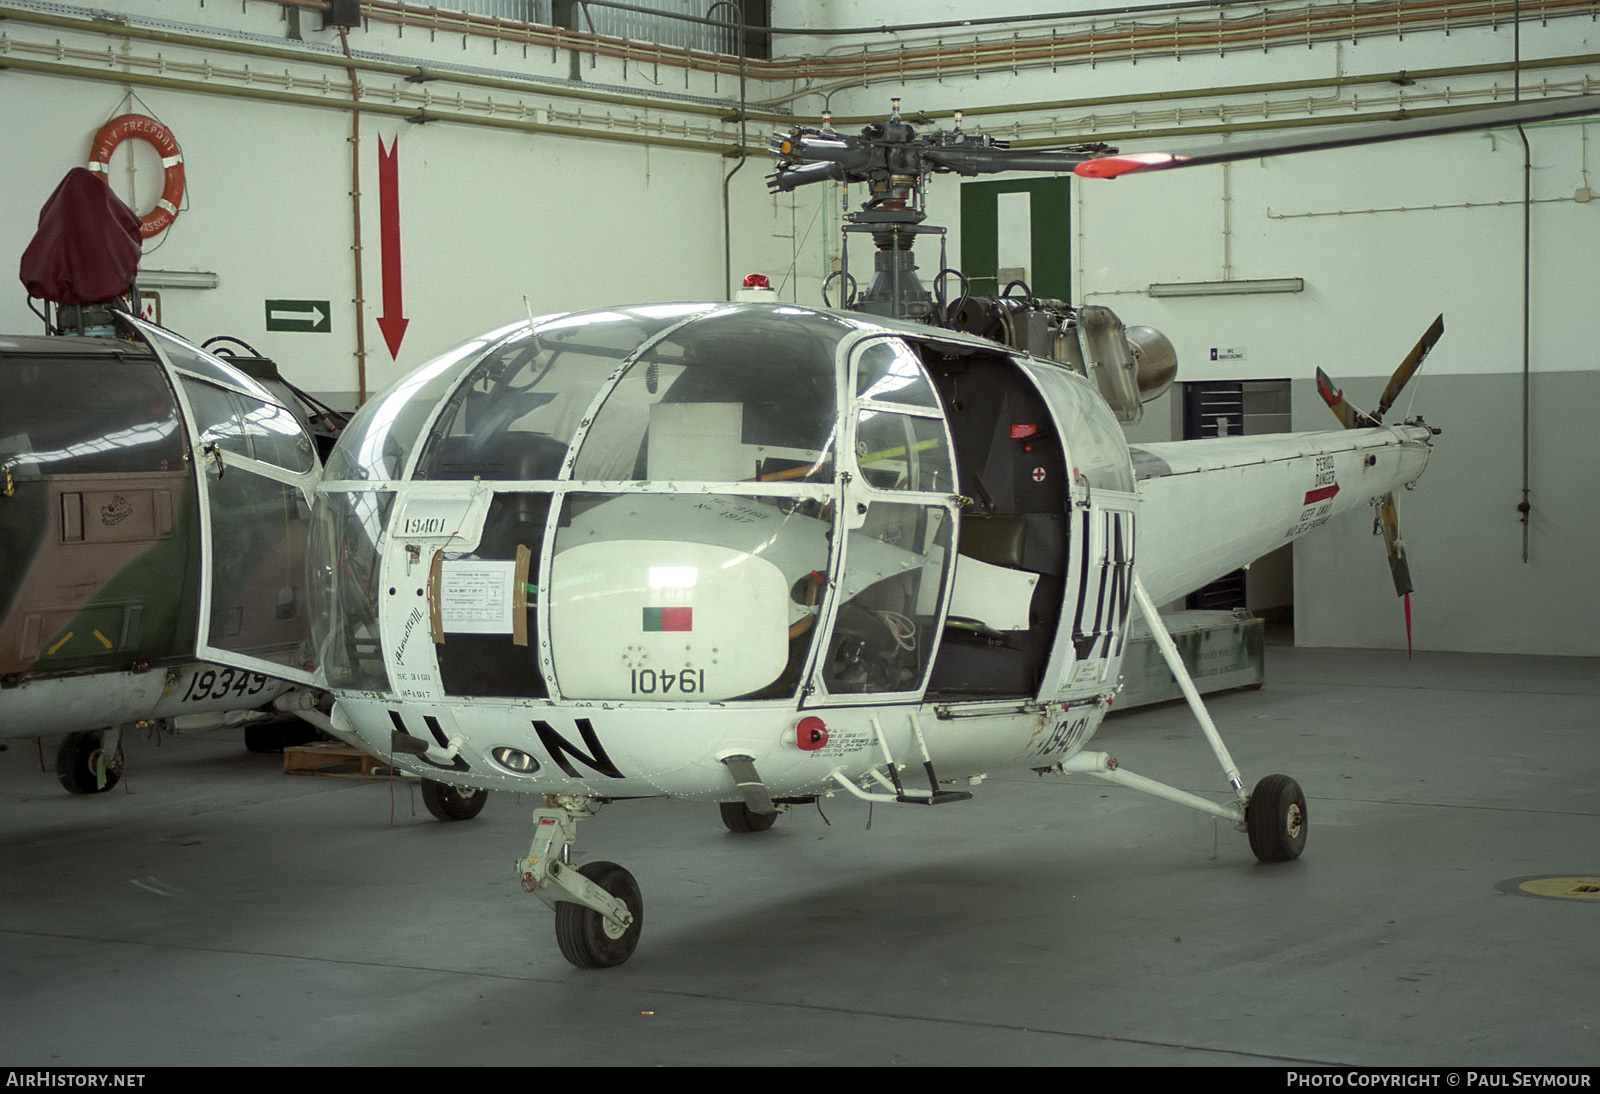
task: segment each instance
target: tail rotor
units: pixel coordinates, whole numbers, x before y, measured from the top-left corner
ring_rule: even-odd
[[[1316,371],[1318,394],[1345,428],[1368,428],[1381,426],[1383,417],[1391,408],[1405,386],[1443,335],[1444,322],[1442,314],[1436,318],[1390,377],[1375,412],[1369,415],[1345,399],[1343,393],[1320,368]],[[1392,491],[1377,500],[1376,531],[1382,535],[1396,592],[1404,601],[1409,657],[1412,647],[1411,615],[1409,597],[1414,589],[1406,556],[1405,545],[1400,533],[1396,501]]]

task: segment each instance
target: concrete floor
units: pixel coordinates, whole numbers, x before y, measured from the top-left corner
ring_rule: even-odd
[[[795,810],[765,835],[732,836],[703,805],[616,803],[582,827],[577,857],[620,860],[643,885],[647,917],[639,952],[621,969],[580,973],[558,955],[547,910],[518,889],[511,865],[527,849],[529,802],[499,797],[472,823],[437,824],[404,785],[282,774],[278,757],[246,753],[236,732],[129,741],[127,778],[105,797],[68,797],[27,740],[0,754],[0,1065],[690,1065],[1600,1065],[1600,899],[1544,899],[1506,890],[1512,878],[1600,875],[1600,663],[1589,660],[1269,648],[1267,688],[1215,697],[1211,708],[1248,781],[1281,769],[1304,784],[1311,824],[1307,855],[1290,865],[1258,866],[1241,834],[1207,816],[1088,779],[997,774],[968,803],[931,808],[840,801]],[[1206,794],[1225,784],[1181,703],[1115,715],[1095,742],[1133,769]]]

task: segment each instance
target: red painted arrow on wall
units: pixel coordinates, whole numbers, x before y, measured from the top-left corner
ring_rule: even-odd
[[[392,357],[396,359],[409,322],[403,315],[403,305],[398,187],[397,137],[386,152],[379,137],[378,184],[383,312],[377,320]]]

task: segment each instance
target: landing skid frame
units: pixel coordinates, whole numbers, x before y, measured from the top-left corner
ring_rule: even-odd
[[[1233,822],[1237,830],[1249,832],[1252,849],[1262,861],[1285,861],[1300,856],[1306,837],[1306,808],[1303,794],[1294,780],[1282,775],[1268,775],[1259,782],[1254,793],[1246,793],[1240,772],[1220,735],[1166,627],[1136,574],[1132,583],[1133,597],[1163,658],[1181,690],[1232,791],[1233,800],[1220,803],[1124,769],[1116,758],[1105,752],[1080,752],[1063,761],[1059,768],[1067,774],[1086,774]]]

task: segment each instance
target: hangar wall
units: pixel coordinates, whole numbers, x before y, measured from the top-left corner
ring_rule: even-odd
[[[82,166],[95,131],[114,115],[130,111],[152,115],[172,129],[183,147],[188,203],[170,230],[147,242],[142,269],[215,272],[218,288],[160,290],[163,323],[198,340],[218,334],[237,335],[278,361],[292,380],[312,391],[352,398],[357,389],[349,75],[339,63],[339,37],[313,9],[298,18],[300,41],[289,39],[288,8],[275,2],[124,1],[99,6],[132,17],[139,29],[228,45],[320,51],[316,64],[153,39],[121,41],[114,34],[7,18],[0,126],[13,153],[0,158],[0,187],[14,212],[0,222],[0,252],[17,261],[35,229],[37,212],[69,167]],[[401,77],[363,71],[360,165],[367,391],[374,392],[448,346],[526,314],[613,303],[721,295],[721,155],[722,123],[641,144],[638,127],[605,126],[607,104],[559,103],[584,119],[554,115],[548,97],[437,81],[411,85]],[[570,69],[567,55],[464,36],[375,22],[348,35],[361,58],[446,66],[491,77],[502,71],[564,81]],[[391,356],[376,321],[386,309],[377,172],[379,143],[398,148],[402,315],[409,320],[398,355]],[[143,214],[161,190],[161,167],[149,146],[130,140],[114,155],[112,185]],[[266,330],[266,300],[330,301],[333,328],[326,334]],[[0,331],[40,331],[15,281],[0,297]],[[31,16],[59,14],[63,5],[22,4],[10,10]],[[714,93],[709,76],[703,89],[678,87],[678,96],[695,104]],[[468,121],[410,122],[420,110]],[[130,84],[98,78],[121,69],[139,78]],[[397,115],[374,112],[397,103]]]
[[[923,29],[831,36],[775,34],[770,64],[751,62],[745,86],[751,119],[740,134],[738,65],[570,33],[563,37],[384,0],[348,36],[362,91],[360,170],[366,390],[372,391],[458,340],[526,313],[622,302],[722,295],[726,193],[731,271],[765,270],[786,298],[814,304],[837,258],[839,217],[865,195],[832,183],[772,197],[763,188],[765,135],[791,116],[814,125],[826,107],[843,130],[884,114],[893,95],[936,127],[964,108],[967,127],[1020,143],[1102,139],[1129,150],[1245,137],[1254,126],[1530,95],[1592,92],[1600,66],[1595,0],[1526,0],[1520,32],[1511,25],[1512,0],[1405,0],[1384,4],[1259,3],[1072,16],[1104,6],[1012,0],[974,19],[966,4],[883,0],[872,5],[774,0],[772,25],[828,29],[915,22]],[[1183,380],[1294,379],[1296,428],[1323,427],[1308,379],[1319,364],[1370,406],[1385,377],[1435,314],[1445,313],[1448,332],[1404,402],[1445,429],[1432,470],[1401,506],[1416,581],[1419,648],[1595,655],[1600,509],[1590,499],[1600,323],[1590,298],[1600,202],[1590,201],[1593,122],[1529,127],[1530,559],[1520,553],[1524,150],[1517,131],[1499,131],[1071,185],[1074,296],[1166,330],[1180,350]],[[133,108],[166,122],[183,142],[192,198],[173,228],[148,244],[145,268],[216,271],[219,288],[162,291],[163,322],[197,338],[234,333],[280,361],[291,378],[318,393],[354,393],[358,384],[348,94],[339,38],[314,8],[275,0],[104,0],[94,8],[11,0],[0,4],[0,130],[17,154],[0,158],[0,186],[14,210],[0,225],[0,253],[21,255],[38,207],[109,116]],[[1316,645],[1403,645],[1380,547],[1356,525],[1305,542],[1297,559],[1299,641]],[[377,141],[398,142],[405,339],[392,357],[376,322],[385,310],[377,183]],[[1152,299],[1151,282],[1303,277],[1305,291],[1287,295]],[[265,330],[266,300],[329,300],[335,312],[328,335]],[[144,211],[161,171],[137,147],[113,162],[112,181]],[[948,225],[950,255],[959,255],[960,181],[939,175],[929,191],[930,222]],[[0,295],[0,330],[38,330],[17,292]],[[1348,12],[1349,33],[1322,33],[1319,18]],[[1028,56],[1040,34],[1080,44]],[[1057,12],[1046,24],[984,20]],[[1194,24],[1206,19],[1218,33],[1208,47]]]

